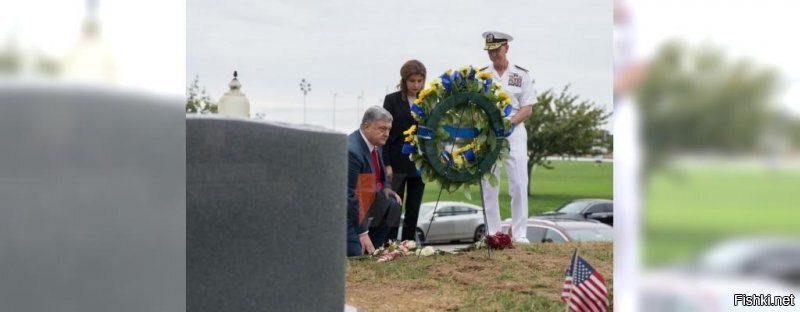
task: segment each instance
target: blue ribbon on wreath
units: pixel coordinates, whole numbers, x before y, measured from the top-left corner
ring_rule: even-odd
[[[460,128],[452,126],[446,125],[442,128],[449,134],[450,138],[455,138],[472,139],[478,136],[480,132],[477,128]]]
[[[463,154],[466,160],[471,163],[477,160],[474,150],[472,148],[465,150]]]
[[[450,153],[446,151],[442,151],[441,156],[441,158],[447,162],[451,167],[454,166],[454,162],[453,157]]]
[[[503,138],[507,137],[510,133],[510,131],[507,133],[505,132],[503,128],[497,128],[493,130],[495,131],[495,133],[498,138]]]
[[[503,110],[504,116],[504,117],[508,117],[512,111],[512,106],[510,105],[506,105]]]
[[[487,93],[489,92],[489,89],[492,83],[492,79],[486,79],[485,81],[484,79],[483,86],[484,92]]]
[[[423,109],[419,106],[415,104],[413,104],[410,106],[411,112],[412,110],[415,114],[421,118],[425,118],[426,116]]]
[[[401,149],[402,154],[410,154],[415,153],[417,152],[417,148],[410,143],[405,143],[402,147],[402,151]]]
[[[468,75],[468,78],[471,79],[475,79],[475,75],[476,73],[475,69],[471,66],[470,67],[470,71]]]
[[[421,126],[419,126],[417,130],[417,136],[422,139],[431,139],[433,136],[433,129],[427,127]]]

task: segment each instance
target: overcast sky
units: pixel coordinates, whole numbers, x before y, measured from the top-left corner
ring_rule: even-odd
[[[702,1],[690,0],[655,1],[650,0],[626,1],[633,15],[634,41],[635,51],[639,58],[648,58],[667,40],[678,38],[695,46],[706,43],[721,48],[730,59],[747,59],[761,66],[769,66],[781,75],[780,89],[776,97],[776,104],[795,116],[800,117],[800,51],[800,40],[797,40],[797,31],[800,27],[800,19],[796,18],[800,10],[800,2],[792,0],[706,0]],[[677,18],[681,22],[674,22]]]
[[[113,58],[116,62],[117,86],[129,90],[151,92],[173,96],[183,97],[185,92],[185,37],[186,2],[181,0],[99,0],[97,15],[101,28],[101,38],[111,51]],[[8,1],[0,0],[0,50],[4,50],[7,45],[13,45],[27,56],[43,55],[51,59],[60,60],[76,45],[87,10],[87,0],[40,0]]]
[[[187,0],[187,84],[197,74],[214,99],[219,99],[227,89],[233,71],[238,69],[243,91],[251,101],[251,114],[264,112],[268,120],[302,123],[303,97],[298,85],[302,77],[312,82],[312,89],[307,98],[307,123],[330,127],[334,124],[333,101],[336,92],[336,129],[349,132],[357,126],[363,106],[356,111],[357,99],[363,90],[364,106],[380,105],[386,92],[394,92],[399,79],[399,68],[408,59],[418,59],[427,66],[429,81],[447,69],[467,65],[486,66],[489,62],[480,33],[488,30],[499,30],[515,36],[508,55],[511,61],[529,70],[536,83],[537,93],[553,88],[559,90],[569,83],[572,92],[603,106],[610,112],[612,108],[612,1],[581,0],[577,1],[416,1],[284,1],[236,0],[222,2],[207,0]]]

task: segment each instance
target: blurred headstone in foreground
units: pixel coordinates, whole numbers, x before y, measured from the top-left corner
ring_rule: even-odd
[[[344,134],[295,128],[253,120],[211,115],[186,115],[186,191],[187,207],[186,222],[187,303],[189,311],[342,311],[344,307],[346,190],[347,177],[346,138]]]
[[[185,311],[185,169],[184,165],[185,136],[180,98],[162,98],[107,89],[63,86],[11,85],[0,85],[0,213],[0,311]]]

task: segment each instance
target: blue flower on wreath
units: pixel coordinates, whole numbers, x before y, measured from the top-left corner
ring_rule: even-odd
[[[457,82],[459,86],[463,86],[465,82],[464,79],[463,80],[459,71],[455,71],[452,76],[453,82]]]
[[[475,78],[476,71],[475,71],[474,67],[470,66],[470,71],[468,77],[469,79],[474,80]]]
[[[504,117],[508,117],[512,111],[512,106],[510,105],[506,105],[503,110],[504,116]]]
[[[485,79],[483,83],[483,89],[485,93],[488,93],[492,84],[492,79]]]
[[[451,85],[452,81],[450,75],[447,73],[445,73],[440,76],[440,77],[442,85],[448,92],[452,91],[452,87]]]

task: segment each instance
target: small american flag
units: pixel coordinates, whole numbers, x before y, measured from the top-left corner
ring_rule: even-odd
[[[567,270],[561,297],[562,301],[567,302],[571,311],[582,312],[586,311],[599,312],[603,312],[607,310],[608,304],[608,298],[607,289],[605,285],[604,278],[584,259],[577,255],[577,249],[572,258],[570,264]]]

